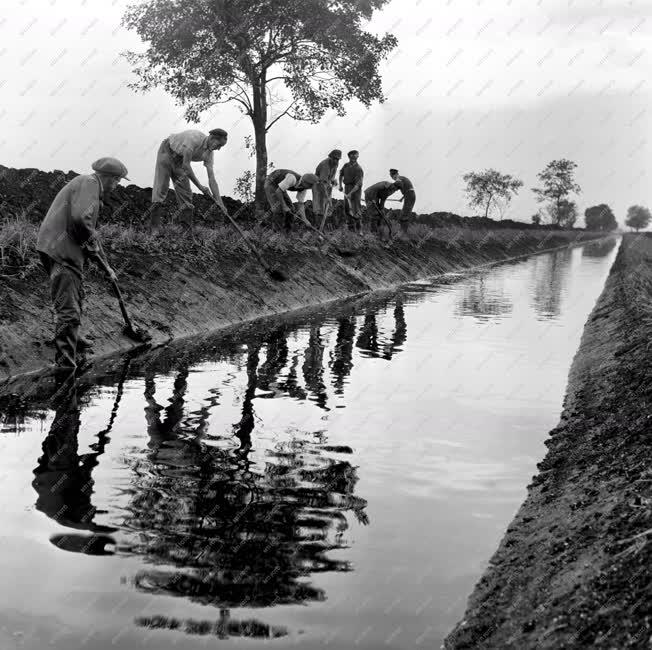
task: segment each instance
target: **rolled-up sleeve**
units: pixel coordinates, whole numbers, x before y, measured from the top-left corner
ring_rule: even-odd
[[[298,180],[293,174],[288,173],[278,186],[282,191],[286,191],[290,188],[297,184]]]

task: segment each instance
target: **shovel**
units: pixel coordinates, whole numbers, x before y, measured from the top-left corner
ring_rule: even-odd
[[[249,240],[242,229],[228,213],[223,211],[226,216],[243,240],[261,266],[272,279],[276,281],[286,281],[288,278],[286,274],[281,270],[277,268],[273,268],[266,264],[258,251],[255,247]],[[214,202],[221,208],[217,200],[213,197]]]
[[[145,343],[151,340],[151,335],[146,331],[140,328],[134,328],[127,312],[122,294],[116,280],[111,280],[113,290],[118,300],[120,308],[125,324],[123,328],[123,333],[136,342]]]

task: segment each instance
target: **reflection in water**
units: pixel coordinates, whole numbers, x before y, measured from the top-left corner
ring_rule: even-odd
[[[618,242],[617,238],[613,237],[611,238],[607,238],[587,244],[582,247],[582,256],[592,258],[603,258],[608,256],[615,248]]]
[[[162,616],[136,617],[135,622],[137,626],[154,629],[182,630],[188,634],[205,636],[210,635],[216,636],[221,639],[227,639],[231,637],[263,638],[268,639],[287,636],[287,630],[279,626],[271,626],[254,619],[240,621],[230,618],[230,609],[221,609],[219,621],[199,621],[188,619],[183,621],[170,617]]]
[[[407,338],[407,324],[405,318],[405,314],[403,300],[403,294],[399,292],[396,296],[393,314],[395,323],[395,326],[389,343],[385,345],[383,352],[383,359],[391,360],[395,353],[400,352]]]
[[[107,359],[79,377],[79,381],[42,390],[38,381],[13,382],[13,395],[0,387],[0,421],[4,429],[38,431],[37,416],[52,424],[39,435],[32,455],[39,460],[33,478],[37,510],[58,523],[49,541],[63,550],[92,555],[114,554],[108,563],[127,576],[122,585],[152,598],[149,613],[133,612],[135,626],[166,631],[172,642],[176,631],[223,639],[230,637],[272,638],[288,634],[286,629],[269,625],[250,612],[236,614],[235,608],[311,604],[332,598],[330,583],[370,585],[366,575],[320,577],[320,572],[351,572],[356,554],[361,567],[384,567],[407,555],[418,571],[439,552],[408,533],[424,521],[405,499],[426,493],[440,465],[444,474],[448,459],[424,450],[433,441],[428,427],[399,448],[389,424],[369,445],[355,411],[331,441],[323,430],[337,421],[330,409],[346,407],[350,382],[357,393],[379,367],[400,356],[396,374],[403,376],[432,344],[431,318],[447,319],[466,334],[478,331],[477,319],[493,319],[513,311],[506,292],[520,308],[534,302],[536,314],[547,318],[558,311],[571,256],[566,250],[531,259],[516,275],[502,271],[455,280],[455,288],[423,283],[392,295],[374,296],[331,306],[323,321],[313,315],[298,325],[286,318],[251,325],[194,342],[179,342],[134,356],[121,367]],[[370,546],[347,551],[354,543],[355,524],[368,525],[367,502],[357,492],[362,484],[377,491],[377,516]],[[83,589],[93,570],[106,577],[100,564],[88,557],[70,583]],[[464,337],[446,342],[459,360],[454,379],[468,376],[464,353]],[[103,407],[109,421],[99,433],[84,431],[87,422],[94,422]],[[405,485],[385,487],[388,472],[405,472]],[[497,349],[496,361],[521,363],[506,346]],[[435,293],[437,297],[417,315],[412,305]],[[454,530],[457,520],[444,517],[432,525]],[[411,390],[419,377],[408,377],[397,390]],[[468,465],[487,466],[487,459],[469,455]],[[196,619],[190,602],[209,606]],[[549,330],[530,313],[526,325]],[[286,616],[300,626],[298,608],[290,608]],[[103,456],[111,434],[116,438],[114,452]],[[100,587],[102,595],[124,589],[113,584]],[[595,262],[588,263],[583,278],[594,277]],[[352,456],[356,445],[364,446],[355,458],[365,469],[358,470]],[[410,318],[413,350],[405,349]],[[378,403],[379,415],[391,413],[391,405]],[[312,621],[325,621],[316,607],[309,615]],[[509,321],[503,322],[510,338],[516,334]],[[472,319],[450,317],[453,308]],[[436,384],[446,392],[449,377]],[[102,460],[101,483],[96,469]],[[377,603],[387,595],[379,589]],[[167,610],[156,612],[159,601]]]
[[[364,321],[360,330],[355,346],[364,352],[372,353],[370,356],[377,356],[379,350],[378,335],[378,329],[375,310],[368,309],[364,316]]]
[[[533,288],[532,298],[535,311],[541,319],[553,319],[559,316],[561,309],[561,295],[567,281],[572,255],[572,250],[567,248],[550,252],[549,254],[535,257],[532,264]]]
[[[462,316],[472,316],[481,321],[511,313],[513,307],[502,286],[495,284],[500,281],[499,277],[489,278],[484,274],[469,278],[464,284],[460,300],[457,304],[455,314]]]
[[[321,337],[321,331],[319,325],[311,324],[307,348],[304,353],[303,374],[306,387],[311,391],[315,403],[321,408],[327,410],[327,391],[323,379],[324,370],[323,365],[323,361],[325,346]]]
[[[356,329],[355,316],[351,315],[338,318],[338,327],[335,346],[331,354],[330,364],[330,368],[333,379],[333,384],[335,395],[342,395],[344,390],[344,386],[353,366],[353,341]]]

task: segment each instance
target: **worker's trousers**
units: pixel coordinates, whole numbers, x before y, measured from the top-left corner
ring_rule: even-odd
[[[77,362],[77,350],[81,320],[83,309],[84,291],[82,278],[75,272],[66,266],[52,261],[49,269],[51,297],[55,313],[55,365],[62,367],[75,367]]]
[[[405,232],[407,232],[408,223],[412,213],[415,204],[416,198],[415,191],[412,189],[407,191],[404,195],[403,203],[400,217],[401,229]]]
[[[183,158],[171,150],[167,138],[161,142],[157,155],[152,193],[152,209],[150,221],[152,227],[160,226],[162,208],[161,204],[165,201],[169,188],[170,180],[173,184],[179,209],[178,222],[182,225],[192,227],[194,209],[192,199],[192,192],[189,179],[182,165]]]

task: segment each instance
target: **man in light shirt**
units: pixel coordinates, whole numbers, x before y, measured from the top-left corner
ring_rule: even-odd
[[[160,226],[163,206],[169,187],[170,180],[172,180],[179,208],[179,223],[186,228],[192,228],[194,210],[190,181],[205,195],[216,200],[220,208],[227,214],[227,211],[220,194],[213,168],[214,161],[213,152],[222,148],[227,142],[227,132],[218,128],[211,130],[208,135],[193,129],[170,135],[161,143],[157,155],[152,193],[152,207],[150,219],[150,231],[155,234]],[[202,162],[206,168],[208,179],[208,188],[200,183],[192,168],[191,162]]]
[[[292,228],[292,202],[287,192],[297,192],[297,209],[300,215],[305,219],[305,199],[308,189],[312,190],[319,181],[316,174],[307,174],[301,175],[289,169],[276,169],[266,177],[264,187],[266,196],[270,205],[272,214],[272,224],[279,227],[282,223],[285,230],[289,232]]]

